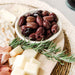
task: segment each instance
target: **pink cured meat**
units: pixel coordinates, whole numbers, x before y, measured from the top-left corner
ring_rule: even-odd
[[[3,47],[0,46],[0,64],[4,64],[4,63],[8,61],[6,60],[8,60],[10,56],[9,52],[12,50],[11,46],[7,46]]]
[[[0,75],[10,75],[12,70],[11,69],[9,66],[5,65],[0,65]]]
[[[10,52],[12,50],[11,46],[7,46],[3,47],[0,46],[0,53],[3,52]]]

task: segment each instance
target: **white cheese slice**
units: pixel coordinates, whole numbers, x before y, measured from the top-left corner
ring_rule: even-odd
[[[16,58],[12,67],[13,70],[15,67],[20,67],[18,68],[24,69],[25,64],[27,64],[25,63],[30,61],[30,58],[28,58],[23,55],[20,55],[16,56]]]
[[[12,70],[11,75],[25,75],[24,70],[18,67],[15,67],[13,71]]]
[[[23,50],[20,45],[15,48],[10,52],[10,56],[14,57],[15,56],[20,54],[24,51]]]
[[[25,56],[30,57],[34,57],[35,58],[37,54],[38,53],[34,50],[32,49],[28,49],[24,51],[23,54]]]
[[[33,63],[27,62],[24,68],[24,71],[26,75],[38,75],[39,67],[37,64]]]

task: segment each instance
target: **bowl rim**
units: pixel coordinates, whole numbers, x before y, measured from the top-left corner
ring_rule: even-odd
[[[43,10],[44,11],[43,9],[33,9],[35,10],[31,10],[27,12],[26,12],[19,16],[19,18],[16,20],[15,25],[15,29],[16,33],[20,39],[27,41],[26,42],[30,41],[30,43],[40,43],[40,41],[33,41],[26,38],[25,38],[24,34],[23,36],[20,30],[20,28],[18,24],[20,17],[24,15],[28,13],[32,13],[39,10]],[[59,27],[59,31],[47,39],[42,41],[42,42],[51,41],[58,37],[62,30],[62,23],[58,15],[57,14],[58,20],[58,22],[57,23]],[[49,10],[47,11],[51,12],[53,11]],[[55,11],[54,13],[56,14]]]

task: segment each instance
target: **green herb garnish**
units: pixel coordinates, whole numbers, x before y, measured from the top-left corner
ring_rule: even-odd
[[[27,49],[31,48],[38,52],[39,53],[43,54],[44,55],[49,59],[53,59],[52,60],[54,59],[61,63],[62,65],[61,61],[70,62],[68,63],[75,62],[75,57],[74,56],[70,56],[67,54],[65,54],[65,51],[61,51],[61,49],[60,48],[56,48],[56,44],[52,41],[51,42],[49,41],[44,41],[46,42],[41,41],[40,43],[30,43],[29,41],[27,42],[24,40],[22,40],[18,38],[14,39],[10,44],[10,45],[13,49],[14,48],[18,46],[18,45],[22,45],[21,46],[24,50]]]

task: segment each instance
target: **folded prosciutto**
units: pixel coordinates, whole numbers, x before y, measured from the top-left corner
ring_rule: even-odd
[[[5,65],[0,65],[0,75],[10,75],[11,73],[11,68],[9,66]]]
[[[0,47],[0,64],[3,64],[7,62],[7,61],[10,57],[9,51],[10,52],[12,48],[10,46],[6,46],[4,47]]]

